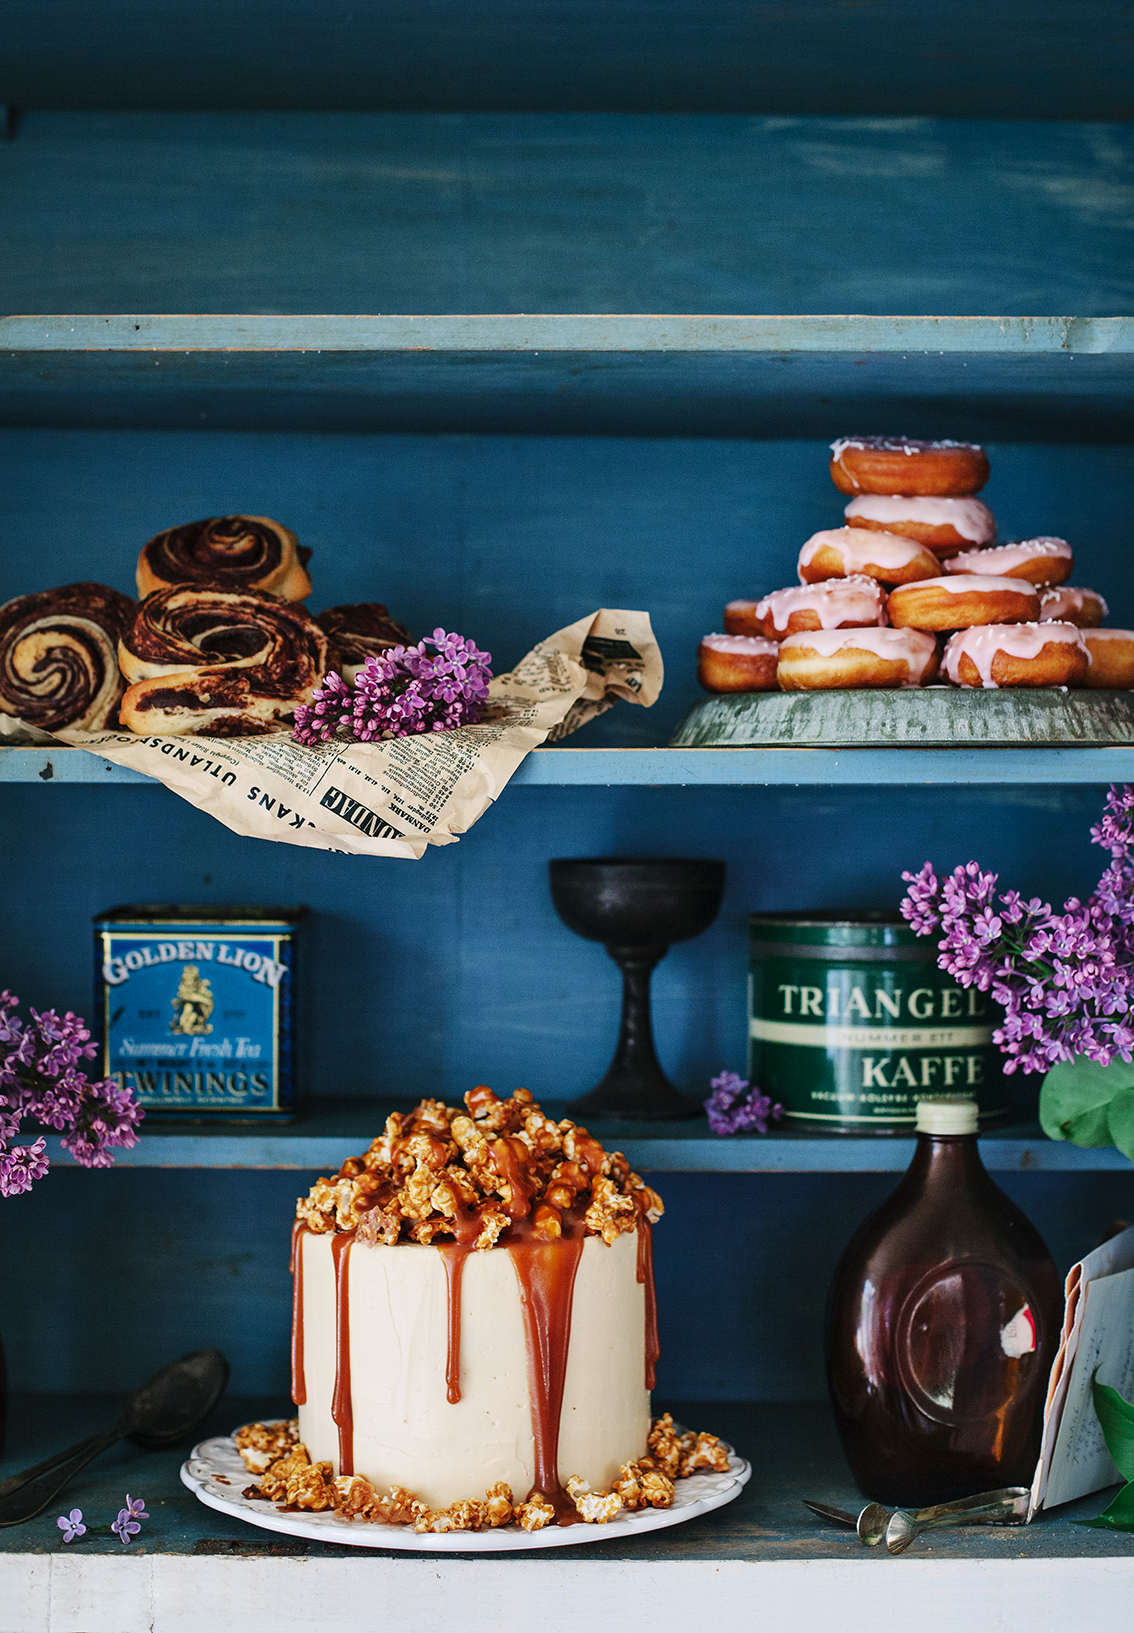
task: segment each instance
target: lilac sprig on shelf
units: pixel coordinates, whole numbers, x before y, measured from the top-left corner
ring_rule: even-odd
[[[1134,1056],[1134,805],[1134,788],[1110,788],[1102,821],[1091,829],[1091,840],[1110,853],[1111,860],[1086,904],[1072,896],[1059,914],[1039,898],[1023,899],[1015,890],[997,896],[998,874],[986,873],[973,861],[939,880],[928,861],[918,873],[903,872],[909,890],[900,911],[919,936],[940,931],[938,965],[961,985],[989,993],[1005,1010],[1004,1022],[992,1036],[1006,1056],[1004,1071],[1043,1072],[1080,1054],[1101,1065]]]
[[[779,1120],[783,1114],[783,1105],[772,1103],[770,1098],[737,1074],[726,1070],[711,1081],[712,1094],[704,1103],[711,1131],[715,1134],[724,1136],[745,1132],[767,1133],[768,1122]]]
[[[463,637],[439,627],[414,646],[397,646],[369,657],[351,687],[333,670],[314,694],[312,704],[297,707],[292,739],[306,746],[315,746],[342,733],[363,742],[448,730],[477,723],[489,694],[491,656]]]
[[[29,1008],[30,1023],[15,1013],[21,1000],[6,990],[0,993],[0,1197],[22,1194],[49,1170],[44,1136],[25,1146],[12,1144],[26,1118],[63,1132],[62,1145],[82,1166],[96,1168],[111,1166],[113,1148],[131,1149],[137,1142],[136,1128],[144,1114],[131,1093],[111,1079],[91,1082],[79,1066],[98,1052],[82,1019],[69,1010],[62,1018],[53,1010],[41,1012]]]

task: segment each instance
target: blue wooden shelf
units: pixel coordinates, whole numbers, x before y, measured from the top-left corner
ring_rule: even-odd
[[[1091,785],[1134,780],[1134,747],[1125,747],[920,750],[905,748],[863,749],[771,749],[561,748],[538,749],[528,756],[511,780],[512,787],[666,787],[911,785]],[[158,788],[156,781],[80,749],[0,747],[0,783],[130,784]]]
[[[657,1173],[708,1172],[737,1173],[904,1172],[913,1156],[913,1138],[878,1135],[839,1136],[775,1128],[767,1134],[722,1138],[712,1135],[702,1117],[681,1122],[647,1125],[596,1121],[588,1125],[607,1149],[621,1149],[635,1169]],[[137,1147],[116,1156],[116,1165],[139,1168],[218,1168],[334,1171],[346,1157],[359,1154],[382,1129],[389,1111],[405,1108],[407,1101],[319,1100],[294,1124],[254,1127],[149,1121]],[[996,1172],[1041,1172],[1130,1171],[1130,1162],[1112,1147],[1086,1149],[1048,1140],[1034,1122],[1014,1122],[984,1135],[981,1148],[986,1167]],[[73,1165],[56,1136],[48,1136],[48,1155],[54,1163]],[[567,1106],[547,1102],[544,1109],[555,1118],[567,1115]]]
[[[833,437],[852,424],[917,421],[923,435],[965,434],[989,439],[1123,442],[1134,433],[1134,319],[1121,317],[658,316],[611,315],[335,316],[135,315],[12,317],[0,320],[0,425],[161,427],[758,437]]]

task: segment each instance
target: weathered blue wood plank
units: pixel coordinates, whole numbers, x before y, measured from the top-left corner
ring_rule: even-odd
[[[863,1173],[904,1172],[913,1155],[914,1140],[879,1136],[833,1137],[775,1128],[768,1134],[721,1138],[710,1134],[702,1118],[683,1123],[649,1126],[594,1122],[587,1126],[610,1149],[621,1149],[636,1170],[671,1173]],[[131,1150],[115,1157],[120,1166],[139,1168],[261,1168],[332,1171],[368,1145],[390,1111],[406,1108],[391,1101],[320,1102],[291,1126],[225,1130],[217,1126],[181,1128],[157,1122],[147,1125],[145,1138]],[[1047,1139],[1036,1124],[1015,1124],[988,1132],[980,1144],[985,1166],[996,1172],[1114,1172],[1131,1174],[1130,1161],[1112,1147],[1086,1149]],[[57,1136],[48,1136],[48,1156],[53,1163],[74,1165]],[[545,1108],[555,1118],[568,1115],[567,1106],[548,1103]]]
[[[246,0],[236,11],[221,0],[196,0],[190,8],[123,0],[91,9],[80,0],[60,0],[47,9],[33,0],[16,0],[6,8],[5,62],[0,95],[22,107],[359,108],[714,110],[781,113],[920,114],[997,118],[1120,119],[1130,116],[1131,53],[1123,8],[1112,0],[1079,0],[1078,5],[1001,0],[993,7],[957,0],[927,8],[920,0],[884,0],[850,8],[836,0],[798,0],[758,8],[739,0],[655,4],[642,0],[483,0],[475,6],[443,0],[424,9],[407,0],[360,7],[347,0]]]
[[[1106,318],[1134,307],[1129,251],[1131,126],[1045,123],[1039,101],[1031,121],[780,119],[675,115],[28,114],[0,160],[0,312],[413,313],[1069,313]],[[838,8],[858,26],[872,7]],[[981,53],[965,49],[960,58],[969,77]]]
[[[1134,780],[1134,748],[906,749],[651,749],[625,748],[537,750],[522,764],[509,787],[737,787],[953,784],[967,786],[1079,784]],[[0,783],[121,784],[159,788],[154,780],[81,750],[0,747]]]

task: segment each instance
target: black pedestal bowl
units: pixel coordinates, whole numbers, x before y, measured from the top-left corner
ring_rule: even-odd
[[[717,860],[596,858],[551,860],[549,866],[552,901],[562,921],[578,935],[604,944],[608,955],[619,965],[623,976],[623,1001],[620,1033],[611,1066],[600,1083],[569,1109],[577,1116],[659,1121],[697,1115],[702,1108],[683,1097],[667,1078],[655,1056],[650,1009],[650,976],[672,943],[700,935],[718,915],[723,893],[725,864]]]

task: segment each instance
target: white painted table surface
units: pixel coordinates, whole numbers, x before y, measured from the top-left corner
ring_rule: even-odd
[[[298,1542],[249,1527],[198,1503],[176,1476],[185,1449],[164,1455],[117,1447],[89,1468],[42,1519],[0,1534],[0,1633],[369,1633],[562,1633],[595,1628],[641,1633],[681,1633],[756,1629],[779,1633],[1053,1633],[1128,1627],[1134,1598],[1134,1537],[1076,1527],[1070,1520],[1098,1512],[1109,1498],[1102,1493],[1027,1528],[982,1528],[936,1533],[899,1558],[862,1548],[852,1533],[820,1524],[801,1507],[801,1495],[853,1509],[858,1502],[824,1406],[668,1403],[686,1421],[721,1432],[753,1460],[755,1474],[741,1498],[724,1509],[634,1542],[605,1541],[533,1555],[401,1555]],[[17,1399],[11,1444],[0,1477],[108,1421],[113,1401],[39,1398],[32,1414]],[[93,1524],[109,1522],[127,1492],[144,1494],[151,1517],[133,1548],[100,1538],[62,1545],[55,1514],[79,1505]],[[211,1433],[251,1416],[278,1415],[280,1402],[228,1400],[205,1428]]]

